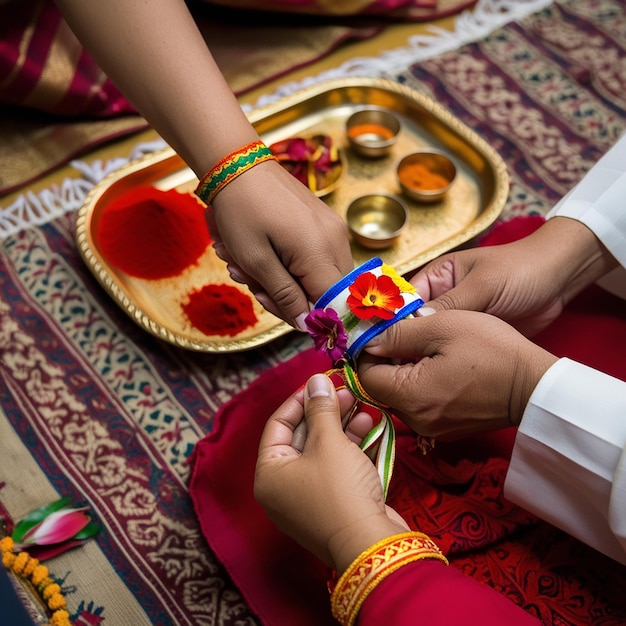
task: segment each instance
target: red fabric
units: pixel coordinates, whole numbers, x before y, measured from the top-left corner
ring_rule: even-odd
[[[0,102],[32,108],[67,117],[104,118],[136,112],[111,82],[84,51],[66,26],[55,4],[49,0],[41,0],[37,2],[12,2],[0,3]]]
[[[196,445],[192,459],[193,469],[190,491],[203,533],[218,558],[225,566],[251,608],[265,624],[311,626],[336,624],[330,613],[329,600],[325,585],[329,573],[326,567],[302,548],[277,531],[253,497],[253,482],[257,448],[261,433],[269,415],[313,373],[328,370],[328,360],[313,351],[307,351],[267,372],[234,401],[225,405],[217,416],[214,431]]]
[[[367,598],[359,613],[358,626],[380,626],[385,623],[394,626],[413,626],[420,624],[431,626],[454,626],[458,624],[465,626],[537,626],[538,621],[489,587],[438,561],[419,561],[405,566],[379,584]]]
[[[411,526],[432,536],[452,562],[448,576],[456,578],[455,570],[487,585],[550,625],[626,624],[626,602],[621,591],[626,584],[626,569],[505,500],[501,492],[516,431],[509,429],[445,444],[438,442],[433,453],[418,454],[414,435],[399,422],[397,426],[397,458],[387,502],[405,516]],[[311,375],[328,368],[328,362],[311,349],[270,371],[220,410],[213,432],[197,444],[192,461],[193,467],[190,491],[204,535],[253,610],[265,625],[323,626],[333,624],[325,584],[328,573],[323,565],[273,527],[251,493],[258,441],[267,417]],[[626,303],[595,287],[576,298],[558,320],[536,340],[558,356],[568,356],[626,380],[626,361],[614,345],[626,345]],[[528,233],[542,223],[542,219],[518,218],[495,230],[481,242],[483,246],[503,242]],[[463,604],[456,601],[458,580],[449,596],[455,598],[459,621],[468,619]],[[380,609],[372,597],[368,611]]]

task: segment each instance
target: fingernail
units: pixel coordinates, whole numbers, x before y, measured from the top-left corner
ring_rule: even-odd
[[[307,383],[306,391],[308,399],[319,397],[330,397],[333,385],[329,378],[324,374],[317,374],[311,377]]]
[[[230,267],[232,266],[227,265],[227,269],[231,278],[233,281],[241,284],[245,284],[245,279],[242,273],[236,268]]]
[[[253,294],[255,298],[264,309],[271,312],[272,301],[269,297],[266,292],[262,291],[258,291]]]
[[[295,328],[301,331],[306,332],[307,332],[307,330],[305,320],[308,314],[308,312],[303,312],[294,319],[294,324]]]
[[[420,316],[428,316],[432,315],[436,313],[436,311],[433,307],[423,306],[418,309],[417,314]]]

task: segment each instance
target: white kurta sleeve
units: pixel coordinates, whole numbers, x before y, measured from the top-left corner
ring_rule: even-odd
[[[626,564],[626,383],[568,359],[561,359],[546,372],[533,393],[520,424],[505,484],[505,497],[614,559]]]
[[[620,562],[626,564],[626,383],[568,359],[561,359],[547,371],[535,390],[524,413],[516,438],[511,463],[505,482],[505,494],[509,499]],[[581,182],[553,208],[547,217],[562,216],[578,220],[590,228],[622,266],[605,277],[607,288],[621,295],[626,294],[626,134],[590,171]],[[626,346],[615,346],[620,351]]]

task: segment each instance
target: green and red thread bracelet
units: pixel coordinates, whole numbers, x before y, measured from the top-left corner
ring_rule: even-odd
[[[212,167],[200,180],[195,190],[195,194],[204,202],[209,205],[220,191],[229,183],[241,174],[262,162],[270,160],[276,160],[275,156],[262,141],[258,140],[228,154]]]

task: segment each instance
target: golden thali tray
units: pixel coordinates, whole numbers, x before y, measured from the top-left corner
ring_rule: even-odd
[[[457,170],[455,182],[440,203],[424,205],[403,197],[408,208],[409,222],[400,239],[389,249],[371,251],[352,241],[353,257],[357,265],[374,256],[378,256],[404,274],[469,241],[490,226],[500,214],[506,201],[509,185],[505,164],[497,153],[473,131],[427,96],[389,80],[350,78],[323,82],[253,111],[248,117],[267,146],[289,137],[323,134],[331,136],[344,154],[347,167],[340,185],[322,200],[344,217],[348,206],[356,197],[371,193],[401,195],[396,176],[396,165],[405,154],[424,148],[443,150],[454,160]],[[93,229],[104,207],[134,187],[151,185],[158,189],[192,193],[199,180],[170,147],[129,163],[105,178],[93,188],[78,213],[76,237],[81,255],[92,273],[115,301],[136,323],[157,337],[186,349],[207,352],[237,352],[261,346],[292,330],[290,326],[266,311],[254,300],[255,325],[234,336],[207,336],[192,326],[185,317],[180,304],[187,294],[207,283],[230,285],[249,295],[247,288],[232,281],[224,264],[209,247],[196,265],[173,279],[147,280],[130,277],[107,262],[96,244]],[[356,111],[369,106],[384,108],[394,113],[401,121],[401,130],[391,152],[382,158],[365,158],[352,152],[348,145],[345,128],[346,119]]]

